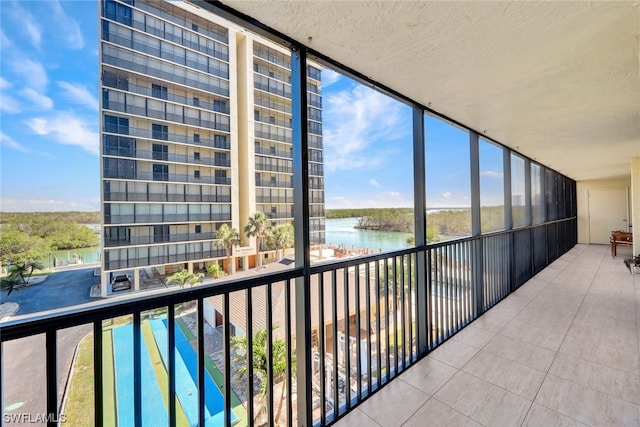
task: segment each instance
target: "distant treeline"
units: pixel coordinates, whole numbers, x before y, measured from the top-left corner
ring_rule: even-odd
[[[413,215],[413,208],[351,208],[349,209],[326,209],[325,214],[327,219],[348,218],[359,218],[364,216],[368,216],[382,214],[388,214],[392,215],[399,214],[408,214]]]
[[[355,228],[362,229],[382,231],[391,231],[412,233],[414,228],[413,208],[364,208],[360,209],[348,209],[326,210],[326,218],[359,218]]]
[[[0,260],[4,266],[10,261],[15,264],[46,258],[49,253],[58,250],[66,250],[96,246],[99,244],[99,237],[94,234],[92,230],[82,224],[100,223],[99,213],[93,212],[48,212],[46,213],[0,213],[1,226],[0,231]]]
[[[100,211],[90,212],[70,211],[68,212],[0,212],[0,223],[15,222],[21,222],[28,221],[32,219],[41,219],[51,221],[66,221],[81,224],[98,224],[101,222]]]

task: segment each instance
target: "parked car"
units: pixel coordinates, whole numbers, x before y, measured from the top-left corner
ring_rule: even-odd
[[[131,281],[127,275],[117,275],[112,281],[112,291],[114,292],[123,290],[127,290],[131,289]]]

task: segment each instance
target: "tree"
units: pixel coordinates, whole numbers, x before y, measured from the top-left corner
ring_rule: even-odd
[[[10,261],[12,265],[17,265],[26,263],[32,260],[45,258],[49,252],[49,248],[45,239],[38,236],[31,236],[23,231],[17,226],[13,224],[2,224],[2,232],[0,232],[0,259],[3,265],[8,265]]]
[[[18,276],[22,279],[22,283],[26,285],[29,281],[32,275],[35,270],[43,270],[44,266],[40,262],[34,261],[28,261],[30,262],[25,262],[19,265],[15,265],[10,268],[10,275]]]
[[[266,239],[268,235],[267,230],[267,226],[268,220],[266,216],[263,212],[257,212],[253,214],[255,215],[249,217],[248,222],[244,229],[245,234],[249,237],[256,237],[257,254],[258,262],[258,266],[262,266],[262,258],[260,255],[260,253],[264,239]]]
[[[229,274],[235,274],[235,265],[231,261],[232,249],[240,243],[240,237],[238,232],[235,228],[231,228],[228,224],[222,224],[219,228],[216,233],[216,238],[219,239],[214,242],[216,247],[223,247],[226,253],[228,266]]]
[[[167,284],[177,284],[180,288],[184,288],[185,284],[190,284],[191,287],[196,284],[199,283],[202,276],[202,274],[198,273],[190,273],[185,269],[184,269],[170,276],[167,280]]]
[[[268,246],[277,251],[292,247],[294,243],[294,227],[290,224],[279,224],[281,225],[273,226],[269,227],[267,242]]]
[[[218,264],[213,264],[208,267],[207,272],[210,277],[217,278],[223,277],[226,274]]]
[[[272,380],[274,384],[283,382],[280,393],[280,397],[277,410],[275,416],[274,424],[276,424],[280,416],[284,399],[287,378],[286,373],[288,364],[285,341],[282,339],[272,339],[272,345],[271,362],[267,356],[267,331],[264,329],[259,329],[253,337],[252,347],[253,373],[260,378],[260,396],[263,401],[267,393],[267,387],[269,379],[269,369],[271,370]],[[240,379],[244,378],[248,374],[247,365],[247,341],[246,336],[233,336],[231,339],[231,346],[235,349],[234,361],[240,366],[237,372]],[[293,353],[291,356],[292,373],[294,371],[295,363],[295,358]],[[262,409],[266,406],[263,404]],[[277,329],[276,325],[273,329]]]

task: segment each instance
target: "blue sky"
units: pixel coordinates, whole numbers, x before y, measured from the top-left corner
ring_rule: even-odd
[[[0,4],[0,67],[0,211],[99,210],[99,165],[97,21],[99,4],[95,1],[24,1],[2,0]],[[411,143],[412,115],[411,108],[326,68],[323,72],[323,116],[326,208],[413,206],[413,168]],[[463,132],[430,117],[427,121],[428,151],[428,207],[468,206],[468,161],[468,145],[455,143]],[[481,166],[483,189],[489,191],[502,181],[500,164],[487,155]]]
[[[0,4],[0,51],[0,112],[1,210],[6,211],[78,210],[99,210],[98,115],[97,12],[98,4],[94,1],[20,1],[2,0]]]

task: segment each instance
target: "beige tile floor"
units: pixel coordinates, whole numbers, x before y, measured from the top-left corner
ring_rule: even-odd
[[[631,253],[621,252],[615,260],[611,258],[608,246],[577,245],[476,321],[402,374],[338,422],[339,426],[581,426],[640,426],[640,274],[631,275],[621,261]]]

